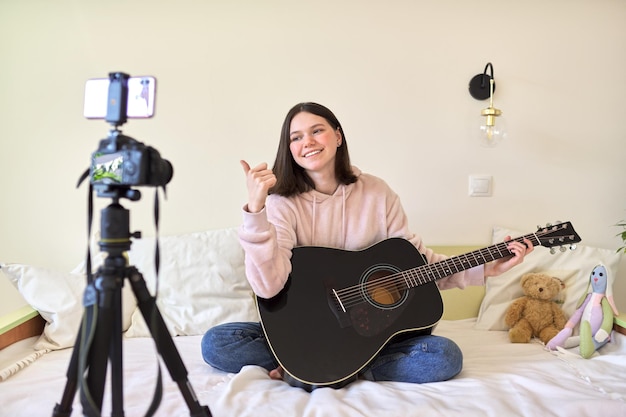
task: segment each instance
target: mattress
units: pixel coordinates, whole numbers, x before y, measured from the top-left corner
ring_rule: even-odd
[[[174,341],[189,373],[189,380],[201,404],[208,406],[213,416],[265,417],[286,416],[320,417],[393,416],[530,416],[626,416],[626,336],[614,332],[612,342],[602,347],[591,359],[581,359],[575,348],[553,352],[546,351],[541,343],[511,344],[505,331],[475,330],[475,319],[441,321],[433,333],[454,339],[464,352],[464,368],[458,376],[449,381],[419,385],[406,383],[357,381],[341,389],[322,388],[309,393],[280,381],[271,380],[264,369],[250,365],[237,374],[224,373],[204,364],[200,354],[200,336],[178,336]],[[55,404],[61,401],[72,349],[63,349],[44,354],[0,384],[0,416],[20,416],[51,415]],[[163,397],[155,416],[189,416],[189,409],[176,383],[172,381],[157,353],[152,338],[125,338],[123,344],[124,366],[124,407],[126,417],[143,416],[149,406],[155,387],[159,364],[163,373]],[[32,338],[2,351],[2,359],[19,362],[19,358],[32,355]],[[111,415],[110,390],[106,387],[102,415]],[[74,398],[73,415],[83,415],[78,393]]]

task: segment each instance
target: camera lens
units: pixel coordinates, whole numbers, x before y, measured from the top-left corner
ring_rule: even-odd
[[[150,176],[148,180],[150,185],[159,186],[164,186],[171,181],[173,174],[173,167],[171,163],[167,160],[162,158],[157,150],[149,146],[148,150],[150,155],[151,165]]]
[[[168,160],[162,159],[161,161],[161,165],[158,176],[159,180],[158,185],[163,186],[170,182],[173,176],[173,166]]]

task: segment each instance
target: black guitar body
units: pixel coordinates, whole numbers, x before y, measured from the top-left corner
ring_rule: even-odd
[[[429,333],[443,314],[442,298],[434,281],[410,290],[400,283],[388,282],[384,277],[426,264],[423,257],[409,241],[393,237],[362,251],[355,252],[319,247],[300,247],[293,250],[292,273],[286,286],[281,293],[270,299],[256,298],[263,327],[271,348],[292,384],[309,390],[321,386],[340,387],[352,381],[358,374],[394,336],[414,332]],[[336,297],[339,291],[345,296]]]

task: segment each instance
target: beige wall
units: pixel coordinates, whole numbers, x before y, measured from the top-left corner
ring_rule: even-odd
[[[175,174],[161,209],[162,233],[168,234],[238,225],[246,194],[239,159],[273,162],[281,120],[288,109],[298,101],[318,101],[331,107],[342,121],[355,165],[386,179],[400,195],[412,227],[430,244],[487,244],[494,223],[531,233],[537,224],[570,219],[587,245],[617,248],[615,223],[626,218],[626,53],[626,2],[619,0],[489,2],[472,0],[412,1],[321,0],[314,2],[277,1],[153,1],[5,0],[0,3],[0,159],[2,202],[0,221],[0,261],[27,263],[68,270],[84,257],[86,237],[86,186],[76,189],[76,182],[108,128],[104,121],[85,121],[81,114],[85,79],[106,76],[109,71],[124,71],[134,75],[152,74],[158,78],[157,116],[152,120],[131,121],[123,132],[158,149],[174,165]],[[467,83],[491,60],[497,81],[496,104],[507,119],[510,140],[493,149],[482,148],[470,134],[487,102],[476,101],[467,93]],[[131,228],[152,235],[153,188],[144,188],[142,201],[122,203],[131,210]],[[495,179],[492,198],[469,198],[467,192],[469,174],[490,174]],[[98,210],[110,201],[97,198]]]

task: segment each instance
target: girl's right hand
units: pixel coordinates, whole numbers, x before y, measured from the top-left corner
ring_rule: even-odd
[[[246,175],[246,179],[248,191],[248,199],[247,210],[252,213],[256,213],[262,210],[265,204],[269,189],[275,185],[277,180],[271,169],[268,169],[267,163],[262,163],[253,168],[252,169],[246,161],[242,160],[240,162]]]

